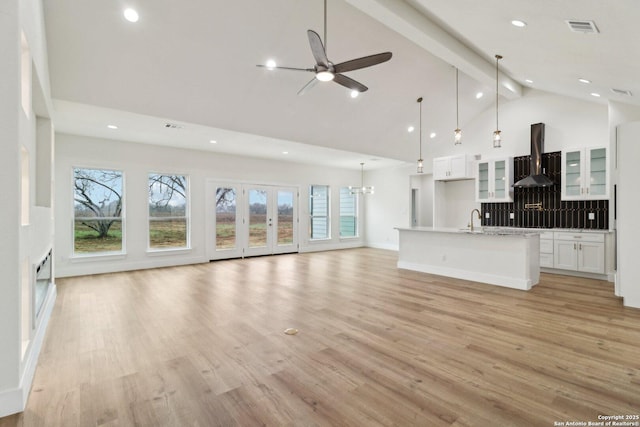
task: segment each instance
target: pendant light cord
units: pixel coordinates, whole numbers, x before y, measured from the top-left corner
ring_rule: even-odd
[[[459,129],[459,93],[458,74],[458,68],[456,68],[456,129]]]
[[[498,64],[499,60],[503,57],[501,55],[497,55],[495,56],[496,60],[496,130],[499,130],[498,119],[498,107],[499,89],[498,80],[499,76],[498,71]]]
[[[420,114],[419,121],[419,128],[420,126],[419,133],[419,159],[422,159],[422,102],[423,98],[421,96],[417,101],[419,104],[419,116]]]

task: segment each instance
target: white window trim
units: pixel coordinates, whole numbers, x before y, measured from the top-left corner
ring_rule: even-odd
[[[331,208],[331,189],[330,185],[320,184],[310,184],[309,187],[309,200],[310,202],[313,196],[312,191],[313,187],[327,187],[327,216],[326,214],[327,222],[327,237],[317,238],[312,237],[313,220],[314,216],[311,211],[309,214],[309,243],[318,242],[324,242],[332,240]]]
[[[69,259],[73,261],[89,261],[97,259],[95,258],[106,259],[110,258],[117,259],[123,259],[126,255],[126,211],[127,207],[126,198],[126,178],[124,170],[116,168],[95,166],[71,166],[71,210],[72,214],[71,225],[71,250]],[[120,218],[121,222],[121,251],[106,251],[87,253],[76,253],[75,248],[75,203],[75,169],[105,170],[110,171],[120,172],[122,179],[122,196],[123,204]]]

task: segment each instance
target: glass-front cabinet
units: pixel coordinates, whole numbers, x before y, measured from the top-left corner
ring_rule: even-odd
[[[513,202],[513,158],[505,158],[485,160],[481,160],[477,162],[476,177],[476,201],[481,202]]]
[[[590,148],[585,148],[566,150],[562,152],[562,175],[561,196],[562,200],[582,200],[605,199],[609,199],[609,179],[608,156],[607,147],[592,147]]]

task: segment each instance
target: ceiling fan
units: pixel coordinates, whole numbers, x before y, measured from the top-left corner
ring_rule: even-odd
[[[327,12],[327,0],[324,0],[324,38],[325,44],[323,45],[322,40],[316,32],[310,29],[307,32],[310,47],[316,63],[312,68],[301,68],[278,66],[274,64],[260,65],[256,66],[271,69],[280,69],[298,71],[311,72],[315,73],[315,77],[311,80],[298,91],[298,95],[302,95],[314,86],[319,81],[333,81],[353,91],[360,92],[364,92],[368,90],[366,86],[347,76],[341,73],[357,70],[379,64],[390,60],[392,56],[392,52],[386,52],[363,57],[335,64],[328,60],[326,49],[326,44],[327,38],[326,34],[327,22],[326,18]]]

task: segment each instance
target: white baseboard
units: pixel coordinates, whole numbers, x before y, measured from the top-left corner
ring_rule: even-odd
[[[121,261],[115,262],[108,260],[102,260],[98,257],[93,260],[87,261],[84,260],[80,263],[61,266],[56,265],[55,277],[58,278],[87,275],[110,273],[138,270],[203,263],[210,261],[206,257],[200,256],[178,257],[169,256],[165,258],[157,257],[136,261],[125,262]]]
[[[395,243],[385,243],[367,242],[366,247],[377,249],[381,249],[390,250],[398,252],[399,250],[399,244]]]
[[[33,338],[27,350],[24,361],[19,387],[7,390],[0,391],[0,417],[11,415],[23,411],[27,403],[44,338],[57,295],[57,289],[55,283],[50,286],[42,309],[42,313]]]
[[[305,253],[325,251],[331,250],[350,249],[356,248],[363,247],[363,244],[361,240],[356,240],[350,241],[342,241],[338,243],[312,242],[300,247],[299,250],[300,253]]]

